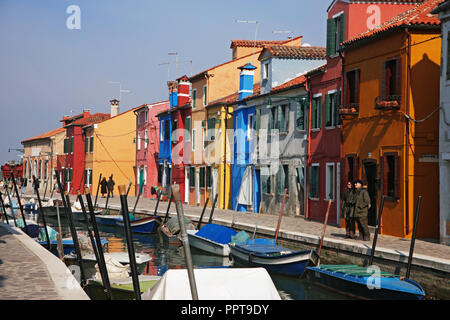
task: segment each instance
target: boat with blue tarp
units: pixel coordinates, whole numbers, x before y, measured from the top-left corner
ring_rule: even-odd
[[[223,256],[229,256],[230,250],[229,244],[233,236],[237,234],[236,230],[217,224],[209,223],[200,228],[200,230],[187,230],[188,237],[189,241],[189,245],[193,247],[216,255]]]
[[[321,265],[319,266],[307,267],[306,275],[308,279],[320,285],[336,291],[343,294],[361,299],[390,300],[422,300],[425,296],[425,291],[419,284],[412,280],[372,268],[367,268],[356,265]]]

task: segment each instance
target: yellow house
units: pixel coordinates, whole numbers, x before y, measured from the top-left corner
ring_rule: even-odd
[[[136,117],[133,112],[136,108],[131,109],[119,114],[119,100],[111,100],[111,118],[93,126],[94,148],[93,155],[88,159],[92,164],[92,192],[96,192],[100,174],[108,180],[112,174],[115,183],[114,194],[118,195],[117,185],[127,185],[131,182],[129,194],[131,195],[135,194],[135,187],[136,143],[135,139],[136,135]]]

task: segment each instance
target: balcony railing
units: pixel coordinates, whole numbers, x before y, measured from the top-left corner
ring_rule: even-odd
[[[340,116],[354,116],[359,114],[359,103],[352,103],[350,104],[344,105],[340,105],[339,108],[339,112]]]
[[[385,110],[388,109],[398,109],[400,108],[401,100],[401,96],[399,95],[391,95],[389,96],[378,96],[375,100],[375,109]]]

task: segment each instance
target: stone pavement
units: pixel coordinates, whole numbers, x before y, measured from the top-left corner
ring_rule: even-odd
[[[13,228],[4,223],[0,222],[0,300],[79,300],[90,299],[81,288],[64,263],[46,249],[25,234],[19,228]]]

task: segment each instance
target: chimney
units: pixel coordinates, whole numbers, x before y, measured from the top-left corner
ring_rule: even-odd
[[[176,81],[168,81],[167,83],[169,90],[169,94],[170,108],[176,107],[178,104],[177,92],[178,88],[177,83]]]
[[[111,117],[113,117],[119,114],[119,100],[115,99],[111,99],[113,100],[110,100],[110,110]]]
[[[90,111],[92,110],[88,109],[83,109],[83,118],[86,118],[90,116]]]
[[[253,94],[253,90],[254,70],[257,68],[250,63],[247,64],[239,68],[237,68],[241,70],[240,75],[239,90],[238,97],[238,101],[242,100],[243,99],[248,96]]]
[[[189,78],[186,76],[182,76],[178,81],[178,106],[182,106],[188,103],[190,98],[190,94],[189,93],[190,89],[190,85]]]

